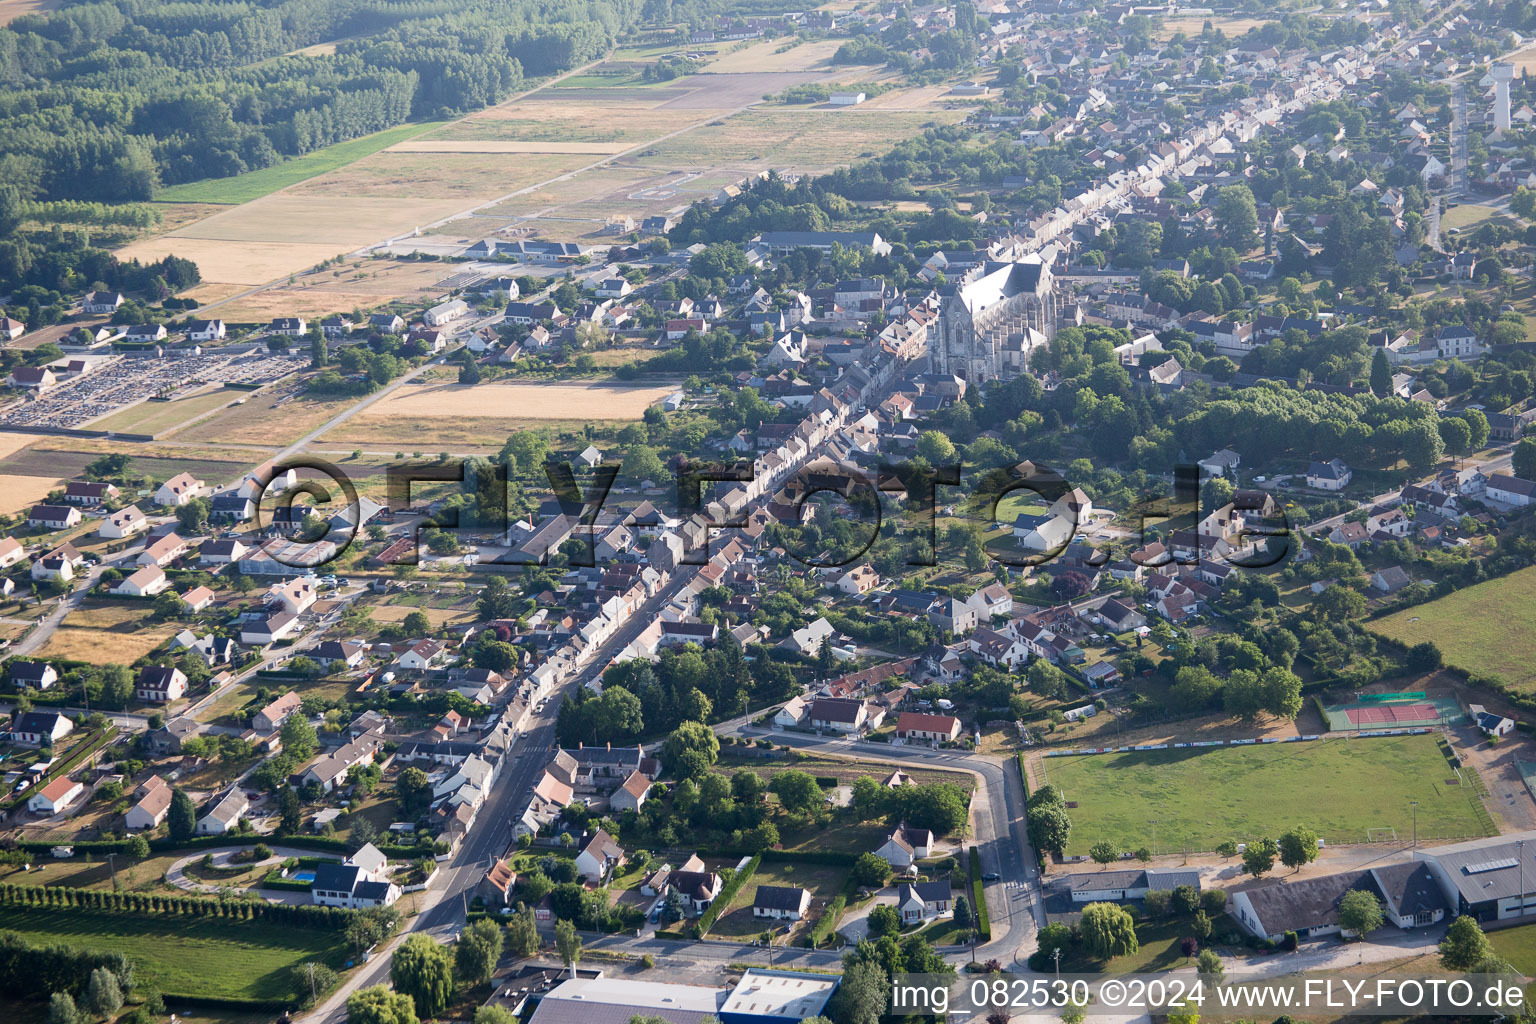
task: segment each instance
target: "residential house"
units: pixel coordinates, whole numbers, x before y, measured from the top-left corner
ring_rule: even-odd
[[[234,830],[249,808],[249,801],[241,787],[236,785],[221,796],[205,805],[203,815],[196,821],[195,832],[200,835],[222,835]]]
[[[929,830],[910,827],[903,824],[898,825],[883,845],[872,852],[898,870],[910,867],[917,861],[932,856],[934,841],[933,833]]]
[[[18,690],[29,688],[45,692],[57,683],[59,675],[55,667],[47,662],[19,660],[12,659],[6,662],[9,678],[13,686]]]
[[[952,742],[958,738],[962,730],[962,724],[959,718],[952,716],[927,714],[912,712],[902,712],[898,719],[896,729],[897,738],[910,742],[914,741],[935,743],[944,742]]]
[[[157,504],[167,507],[179,507],[193,498],[200,496],[204,489],[204,482],[193,477],[190,473],[183,472],[175,475],[163,483],[155,492],[154,499]]]
[[[103,521],[97,531],[100,536],[109,539],[125,539],[150,529],[150,521],[136,505],[130,505],[109,514]]]
[[[1352,472],[1348,466],[1336,457],[1325,462],[1310,462],[1306,475],[1307,485],[1311,488],[1330,491],[1339,491],[1348,486],[1352,478]]]
[[[598,829],[581,849],[576,858],[577,876],[597,885],[606,883],[614,869],[623,864],[626,858],[622,847],[604,830]]]
[[[251,720],[252,728],[263,733],[275,732],[289,717],[299,712],[302,702],[298,693],[289,691],[273,700],[254,715]]]
[[[948,878],[940,880],[903,883],[898,886],[896,908],[903,924],[912,924],[937,918],[952,911],[953,891]]]
[[[60,712],[35,710],[15,714],[9,732],[11,741],[19,746],[34,748],[50,747],[74,730],[74,723]]]
[[[38,504],[32,507],[28,516],[28,527],[42,527],[52,530],[66,529],[78,525],[82,517],[78,507],[67,505]]]
[[[50,816],[58,813],[79,797],[84,791],[83,784],[72,779],[65,775],[61,775],[33,794],[28,801],[28,808],[32,813],[42,816]]]
[[[147,830],[155,828],[166,818],[173,796],[172,787],[161,776],[155,775],[134,790],[135,804],[125,813],[125,827],[131,831]]]
[[[801,920],[809,909],[812,897],[808,890],[800,887],[794,887],[765,885],[757,887],[753,903],[753,917],[777,920]]]
[[[136,686],[136,696],[140,701],[148,703],[164,703],[181,698],[187,692],[187,678],[180,670],[174,667],[151,665],[141,669]]]

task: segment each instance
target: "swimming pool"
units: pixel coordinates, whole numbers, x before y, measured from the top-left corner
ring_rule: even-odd
[[[294,872],[290,877],[295,881],[308,882],[313,882],[315,877],[315,870],[303,869]]]

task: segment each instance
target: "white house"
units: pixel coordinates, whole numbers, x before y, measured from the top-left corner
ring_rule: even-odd
[[[102,522],[97,531],[100,536],[108,539],[124,539],[145,531],[150,528],[149,520],[136,505],[129,505],[108,515]]]
[[[200,495],[204,489],[204,482],[193,477],[190,473],[182,472],[170,478],[157,489],[154,497],[157,504],[168,507],[179,507],[191,499]]]
[[[249,801],[244,792],[239,786],[235,786],[222,797],[206,806],[204,815],[197,820],[195,828],[196,833],[202,835],[219,835],[232,831],[249,809]]]
[[[74,730],[74,723],[59,712],[33,710],[16,716],[10,728],[10,738],[16,745],[34,748],[53,745],[60,739]]]
[[[918,860],[931,857],[933,849],[934,837],[932,832],[926,829],[911,828],[901,823],[893,832],[886,842],[873,852],[895,868],[899,869],[909,867]]]
[[[83,785],[64,775],[54,780],[32,795],[28,802],[28,809],[37,815],[52,815],[57,813],[81,795],[84,789]]]
[[[153,776],[135,790],[136,803],[125,813],[125,827],[131,831],[152,829],[158,826],[167,815],[173,796],[172,787],[159,775]]]
[[[777,920],[800,920],[808,911],[811,901],[811,894],[806,888],[766,885],[757,887],[753,904],[753,916],[757,918],[765,918]]]
[[[575,860],[578,877],[586,879],[596,884],[601,884],[607,881],[613,869],[623,864],[625,860],[624,851],[617,841],[603,830],[599,828],[578,854]]]
[[[139,569],[131,575],[123,579],[110,591],[114,594],[124,596],[145,597],[153,596],[166,590],[170,585],[170,580],[162,569],[152,564]]]
[[[1346,464],[1335,457],[1325,462],[1311,462],[1306,473],[1307,485],[1315,489],[1338,491],[1349,485],[1352,478],[1352,471]]]

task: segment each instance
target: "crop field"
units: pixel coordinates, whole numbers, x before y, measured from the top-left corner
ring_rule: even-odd
[[[228,482],[249,470],[251,463],[207,457],[207,453],[190,451],[172,457],[170,448],[156,449],[166,455],[150,455],[147,446],[102,440],[82,439],[66,448],[36,445],[22,450],[0,461],[0,474],[71,477],[81,475],[85,466],[105,452],[120,451],[132,455],[131,472],[149,474],[161,481],[184,470],[212,484]]]
[[[708,115],[708,111],[690,110],[680,111],[659,109],[656,100],[624,101],[532,100],[485,111],[439,129],[420,141],[427,142],[474,140],[499,140],[533,142],[638,144],[698,122]]]
[[[218,408],[250,393],[234,389],[220,388],[210,392],[206,392],[167,402],[147,401],[91,422],[90,429],[133,433],[156,434],[177,426],[192,418]]]
[[[380,132],[344,142],[265,168],[232,177],[211,179],[174,186],[163,190],[157,198],[163,202],[210,203],[233,205],[248,202],[308,179],[340,168],[352,162],[433,130],[444,122],[425,122],[400,125]]]
[[[46,497],[50,491],[62,485],[65,481],[61,477],[41,475],[22,475],[5,473],[0,475],[0,514],[11,514],[22,510]]]
[[[452,208],[437,216],[453,212],[474,201],[488,199],[535,184],[586,165],[598,158],[580,153],[447,153],[387,152],[366,158],[334,172],[308,181],[290,190],[293,195],[311,197],[366,197],[370,202],[385,197],[429,204],[453,199]],[[383,237],[380,231],[370,230],[370,236]]]
[[[627,422],[641,419],[645,409],[675,390],[675,386],[643,386],[590,384],[489,383],[468,387],[452,384],[407,384],[360,413],[323,438],[326,444],[359,443],[382,444],[397,448],[431,448],[442,443],[499,443],[518,426],[591,421]]]
[[[885,151],[896,141],[917,134],[926,124],[951,122],[963,116],[957,112],[844,109],[816,107],[774,107],[748,110],[732,118],[676,136],[637,156],[638,164],[656,167],[715,167],[726,165],[755,169],[778,168],[805,172],[842,166],[852,159]]]
[[[447,290],[439,285],[452,271],[441,264],[348,257],[341,264],[322,271],[300,275],[292,281],[233,299],[219,309],[219,315],[231,323],[263,323],[274,317],[284,315],[323,316],[356,308],[368,309],[395,299],[427,305]],[[206,303],[230,298],[241,289],[237,286],[202,285],[188,295]],[[475,234],[489,233],[490,224],[476,229]]]
[[[395,193],[338,195],[300,195],[287,191],[230,208],[174,232],[139,240],[118,251],[121,257],[154,260],[171,253],[197,261],[204,281],[254,286],[307,270],[323,261],[452,214],[465,205],[462,199],[404,197]]]
[[[514,154],[534,153],[590,155],[599,156],[622,152],[627,147],[623,144],[596,142],[547,142],[508,140],[429,140],[408,142],[392,148],[390,153],[459,153]]]
[[[831,58],[841,46],[841,40],[829,39],[798,43],[782,53],[788,41],[781,39],[774,39],[755,43],[723,54],[709,61],[706,69],[711,73],[799,72],[815,69],[831,69]]]
[[[1529,690],[1536,682],[1536,636],[1529,627],[1529,613],[1536,599],[1536,567],[1529,567],[1504,577],[1477,584],[1427,603],[1405,609],[1365,624],[1373,631],[1410,645],[1432,640],[1440,649],[1448,663],[1476,675],[1495,677],[1512,686]]]
[[[1243,841],[1278,835],[1295,824],[1309,827],[1330,844],[1363,842],[1393,828],[1399,838],[1408,838],[1413,828],[1413,799],[1418,801],[1418,839],[1485,835],[1474,788],[1447,783],[1454,777],[1432,734],[1217,748],[1188,748],[1042,759],[1046,781],[1062,789],[1073,825],[1068,854],[1083,854],[1097,841],[1107,840],[1126,850],[1152,845],[1152,820],[1156,820],[1157,851],[1210,850],[1225,840]]]
[[[14,19],[23,15],[56,9],[59,5],[58,0],[0,0],[0,25],[8,24]]]
[[[384,623],[401,622],[413,612],[419,611],[426,615],[434,627],[440,627],[446,625],[457,625],[474,621],[476,616],[473,608],[453,609],[414,607],[403,605],[377,605],[370,608],[370,616],[373,620]]]
[[[242,921],[237,928],[222,919],[151,915],[144,916],[8,907],[0,910],[0,929],[17,931],[36,944],[58,942],[82,948],[126,953],[135,963],[135,976],[141,985],[148,982],[164,993],[192,993],[209,997],[282,1000],[293,995],[292,966],[315,959],[339,970],[346,964],[341,932],[315,929],[286,928],[261,922]]]

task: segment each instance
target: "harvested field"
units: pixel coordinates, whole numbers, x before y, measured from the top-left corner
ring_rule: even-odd
[[[391,148],[390,153],[478,153],[489,154],[532,153],[606,155],[619,153],[628,147],[623,144],[592,142],[539,142],[492,140],[468,140],[462,141],[428,140],[408,142]]]
[[[147,401],[92,422],[89,428],[117,432],[155,434],[174,428],[199,415],[213,411],[251,393],[235,389],[221,388],[168,402]]]
[[[402,141],[425,133],[439,126],[441,122],[406,124],[338,144],[265,168],[232,177],[211,179],[171,187],[162,191],[159,199],[171,202],[216,203],[229,205],[249,202],[312,177],[329,172]]]
[[[49,492],[63,484],[65,478],[46,476],[0,474],[0,513],[11,514],[21,511],[45,498]]]
[[[647,408],[675,390],[675,386],[644,386],[597,384],[489,383],[466,388],[456,384],[406,385],[358,415],[360,419],[407,416],[425,419],[496,418],[561,419],[585,413],[598,415],[607,420],[639,420]]]
[[[36,442],[44,439],[49,436],[17,432],[0,431],[0,459],[6,458]]]
[[[197,264],[205,282],[246,286],[253,286],[305,270],[341,253],[357,247],[324,243],[283,243],[193,238],[176,235],[165,235],[138,241],[116,252],[119,258],[151,262],[172,255],[188,259]]]
[[[358,307],[366,309],[397,299],[412,302],[434,299],[446,290],[439,285],[451,272],[441,264],[349,257],[339,266],[298,276],[290,283],[279,285],[233,299],[219,309],[219,314],[231,323],[263,323],[279,315],[321,316]],[[193,296],[205,301],[229,298],[237,288],[224,295]],[[490,233],[490,226],[476,228],[475,236]]]
[[[779,92],[792,86],[820,80],[830,76],[824,73],[799,72],[727,74],[706,73],[690,76],[680,80],[687,93],[664,103],[663,109],[698,109],[724,108],[732,110],[761,102],[763,96]]]
[[[832,58],[841,45],[841,40],[829,39],[801,43],[782,53],[777,52],[786,46],[785,40],[775,39],[761,42],[722,55],[709,61],[708,72],[717,74],[732,73],[798,72],[829,66]]]
[[[709,115],[709,111],[671,111],[658,109],[655,102],[521,101],[511,105],[494,108],[441,128],[421,141],[504,140],[531,142],[618,143],[636,144],[686,127]]]
[[[54,10],[60,5],[58,0],[0,0],[0,25],[4,25],[25,14]]]
[[[288,194],[295,197],[344,197],[343,203],[385,203],[399,207],[398,198],[436,211],[430,215],[419,215],[401,230],[457,212],[470,202],[491,198],[585,166],[595,158],[583,154],[393,153],[381,153],[295,187]],[[394,232],[366,222],[358,226],[374,241]],[[445,209],[439,204],[450,199]]]
[[[928,123],[951,123],[964,115],[949,111],[918,111],[771,107],[750,110],[723,121],[671,138],[638,156],[637,162],[647,166],[674,168],[681,166],[708,167],[734,166],[756,170],[770,167],[805,172],[824,170],[846,165],[851,159],[887,150],[894,141],[917,134]]]
[[[27,448],[0,461],[0,473],[27,476],[45,476],[55,480],[60,473],[65,479],[83,474],[85,466],[104,452],[122,452],[131,456],[131,472],[148,474],[162,480],[184,470],[213,484],[236,479],[250,468],[251,462],[207,458],[202,451],[190,451],[184,456],[145,456],[145,446],[105,440],[96,441],[81,439],[77,444],[67,448],[36,446]],[[61,439],[48,439],[55,444]]]
[[[120,257],[150,260],[172,253],[196,261],[205,282],[256,285],[307,270],[323,261],[457,211],[462,202],[448,199],[402,201],[398,198],[302,195],[285,192],[228,209],[169,234],[137,241],[117,252]]]
[[[350,445],[433,451],[460,446],[498,446],[514,430],[533,428],[567,429],[590,422],[617,424],[639,420],[645,410],[676,387],[585,384],[491,383],[467,387],[451,384],[406,385],[319,439],[321,444],[339,447]]]
[[[175,435],[178,441],[235,442],[266,444],[274,447],[290,443],[357,402],[358,398],[314,399],[297,397],[296,389],[288,388],[278,392],[253,395],[245,404],[232,407]]]

